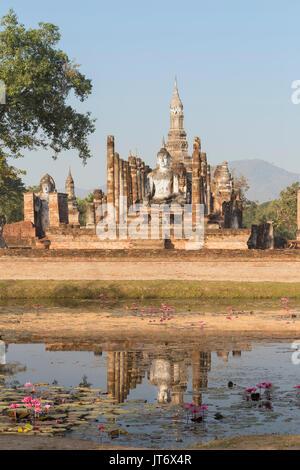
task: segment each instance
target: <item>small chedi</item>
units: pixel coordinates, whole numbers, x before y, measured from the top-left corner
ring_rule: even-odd
[[[152,169],[137,155],[130,154],[127,160],[121,158],[115,150],[115,141],[113,136],[107,137],[107,190],[106,194],[100,189],[95,189],[93,201],[86,205],[86,222],[84,226],[76,201],[74,181],[70,169],[66,182],[66,193],[56,192],[54,179],[47,174],[42,178],[38,194],[28,193],[24,194],[24,222],[31,224],[31,245],[55,248],[88,249],[128,249],[132,248],[159,249],[163,248],[188,249],[189,244],[182,229],[182,237],[178,237],[177,227],[172,209],[176,205],[176,211],[182,215],[188,205],[190,209],[185,216],[184,224],[192,222],[193,230],[198,222],[196,214],[198,205],[202,205],[204,213],[204,248],[246,249],[250,231],[242,228],[242,205],[239,192],[235,187],[233,178],[229,171],[227,161],[217,166],[214,171],[208,163],[206,153],[202,152],[200,137],[194,137],[192,154],[190,156],[187,135],[184,129],[184,113],[175,78],[175,86],[170,108],[170,129],[167,142],[163,139],[161,148],[157,153],[156,168]],[[114,237],[100,238],[97,230],[98,226],[111,217],[112,206],[115,230]],[[137,237],[131,237],[129,228],[125,234],[121,227],[125,217],[129,227],[137,226],[141,212],[145,212],[147,220]],[[162,218],[159,207],[170,207],[170,233],[167,237],[162,227]],[[152,223],[155,213],[157,217],[157,232],[155,237],[151,237]],[[20,225],[20,232],[25,227]],[[26,226],[25,233],[30,227]]]

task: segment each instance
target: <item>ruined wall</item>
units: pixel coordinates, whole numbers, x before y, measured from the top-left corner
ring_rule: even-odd
[[[4,238],[9,248],[10,247],[35,247],[36,243],[36,231],[34,225],[29,221],[21,221],[21,222],[5,225],[3,233]]]

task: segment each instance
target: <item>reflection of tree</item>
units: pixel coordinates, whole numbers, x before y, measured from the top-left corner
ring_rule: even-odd
[[[0,374],[6,376],[11,376],[15,375],[19,373],[25,372],[27,369],[28,368],[20,363],[11,363],[13,364],[8,364],[0,365]]]

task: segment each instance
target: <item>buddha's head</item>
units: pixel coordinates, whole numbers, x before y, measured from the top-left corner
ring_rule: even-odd
[[[157,157],[157,167],[162,170],[165,170],[169,168],[170,166],[170,161],[171,157],[167,150],[164,148],[163,148],[158,152]]]
[[[50,175],[47,174],[41,179],[40,184],[40,192],[46,195],[47,195],[50,193],[55,191],[55,183],[53,179]]]

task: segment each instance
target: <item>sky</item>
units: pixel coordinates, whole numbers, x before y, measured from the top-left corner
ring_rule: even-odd
[[[34,0],[1,0],[0,17],[12,7],[25,27],[37,27],[38,22],[49,22],[59,26],[62,37],[59,47],[80,65],[80,70],[93,82],[93,93],[85,103],[71,102],[79,111],[91,111],[96,120],[96,132],[89,138],[93,156],[84,168],[76,151],[64,152],[55,162],[48,151],[26,152],[25,159],[14,161],[14,165],[27,171],[24,181],[29,185],[37,184],[46,172],[55,179],[57,188],[63,188],[70,166],[77,187],[87,189],[100,188],[106,181],[106,135],[115,135],[116,150],[122,158],[127,158],[130,150],[137,151],[147,164],[154,166],[163,135],[167,137],[169,126],[169,108],[173,91],[175,74],[177,75],[179,92],[184,106],[185,119],[184,123],[191,149],[194,135],[201,138],[203,151],[207,152],[209,164],[215,165],[225,160],[262,159],[291,171],[300,173],[300,106],[292,103],[292,82],[300,79],[300,2],[296,0],[255,0],[242,2],[238,0],[184,0],[154,0],[147,2],[132,0],[112,0],[104,2],[100,0],[69,0],[45,2]]]

